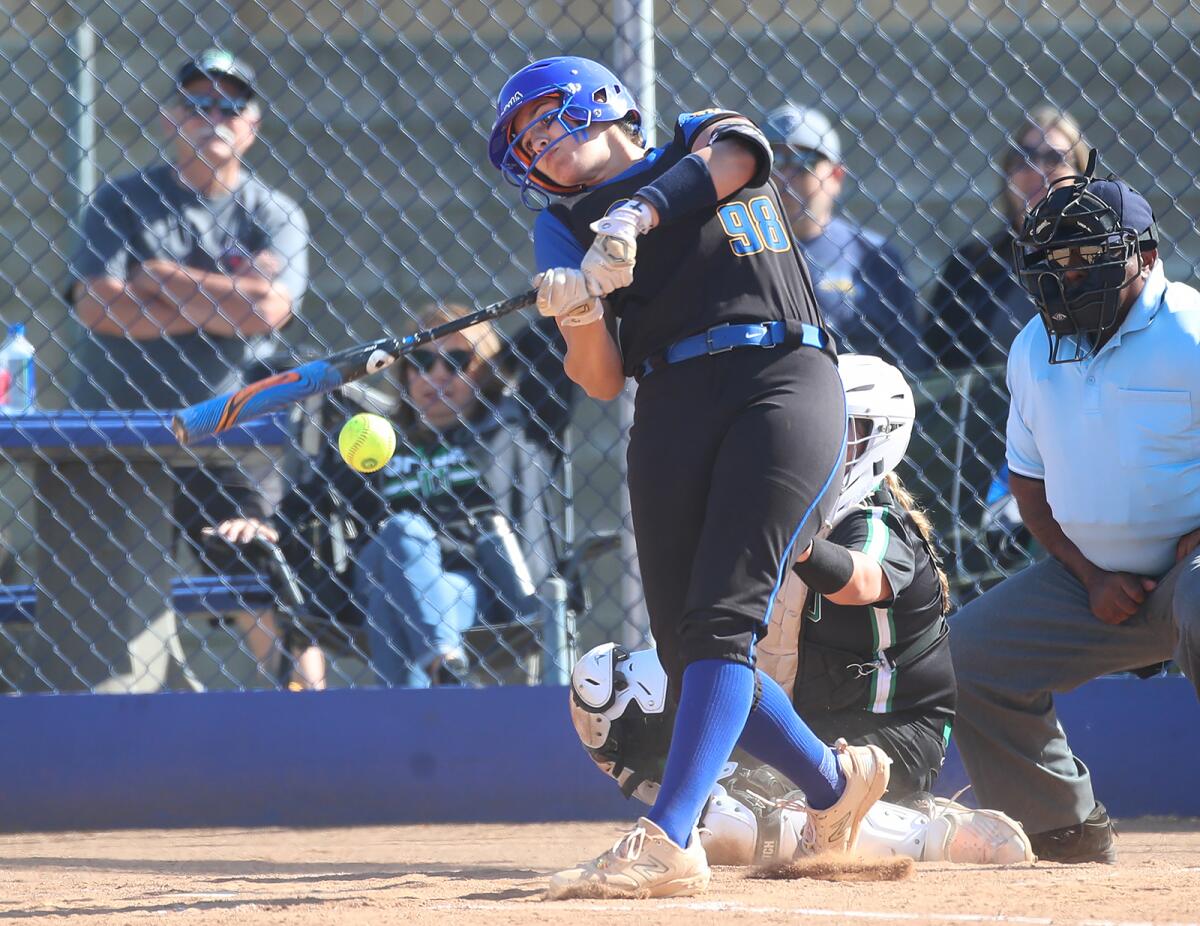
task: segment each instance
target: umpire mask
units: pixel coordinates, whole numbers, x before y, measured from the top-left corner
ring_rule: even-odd
[[[1023,230],[1014,243],[1014,261],[1021,283],[1035,301],[1050,340],[1050,363],[1079,362],[1092,356],[1123,320],[1122,295],[1143,269],[1141,252],[1157,248],[1157,232],[1153,214],[1146,200],[1126,184],[1114,179],[1095,180],[1096,152],[1092,151],[1084,174],[1065,177],[1053,182],[1047,195],[1027,213]],[[1129,261],[1137,254],[1138,262],[1131,272]]]

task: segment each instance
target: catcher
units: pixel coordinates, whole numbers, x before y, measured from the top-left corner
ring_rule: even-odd
[[[615,780],[624,794],[650,804],[654,803],[672,729],[672,715],[668,707],[666,675],[653,649],[631,652],[611,643],[596,647],[581,658],[572,672],[571,711],[573,723],[590,757],[604,773]],[[869,809],[862,826],[856,850],[866,857],[889,858],[902,855],[916,860],[977,864],[1010,864],[1035,860],[1028,838],[1019,824],[999,811],[970,809],[951,800],[926,795],[914,807],[879,801]],[[806,816],[803,794],[767,767],[750,768],[730,761],[712,791],[700,821],[701,840],[710,864],[745,865],[789,860],[799,853]]]
[[[879,746],[893,761],[886,798],[897,803],[916,793],[930,791],[944,760],[954,718],[956,685],[951,661],[946,614],[949,609],[948,584],[933,543],[931,528],[894,471],[906,454],[916,414],[912,393],[900,370],[875,356],[845,355],[839,359],[839,371],[847,396],[848,440],[845,474],[830,524],[796,560],[772,612],[770,628],[759,649],[759,666],[793,695],[793,705],[817,736],[829,743],[842,736],[851,744]]]
[[[934,800],[928,793],[944,760],[954,713],[955,685],[947,638],[948,587],[926,522],[893,471],[905,455],[916,415],[911,391],[899,370],[875,356],[840,357],[839,372],[845,389],[849,439],[841,488],[830,523],[796,559],[775,602],[767,635],[758,646],[758,666],[790,694],[797,711],[827,743],[843,735],[850,743],[879,746],[892,760],[889,797],[910,806],[880,805],[868,815],[861,845],[869,853],[931,859],[1011,862],[1033,858],[1021,827],[1007,817]],[[670,739],[667,682],[654,650],[629,654],[610,645],[591,651],[573,672],[572,713],[576,728],[594,760],[629,793],[652,801]],[[804,820],[804,804],[769,771],[747,773],[728,766],[706,809],[710,857],[740,862],[794,854]],[[769,745],[759,744],[756,757],[774,766]]]

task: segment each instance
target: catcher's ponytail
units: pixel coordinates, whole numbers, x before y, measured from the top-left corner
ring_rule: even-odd
[[[919,507],[912,495],[893,470],[885,476],[885,484],[898,505],[904,510],[918,529],[938,579],[941,597],[942,613],[946,614],[950,609],[950,596],[948,579],[934,540],[933,528],[924,510]]]

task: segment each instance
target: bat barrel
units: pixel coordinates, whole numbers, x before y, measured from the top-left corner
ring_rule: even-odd
[[[184,445],[227,430],[243,421],[284,409],[312,395],[330,391],[347,383],[383,370],[413,348],[485,320],[497,318],[536,303],[536,291],[530,291],[432,329],[421,331],[401,339],[387,338],[356,347],[322,360],[317,360],[246,386],[235,392],[208,400],[181,410],[172,417],[172,429],[177,440]]]
[[[334,389],[356,376],[346,376],[333,364],[326,360],[311,362],[253,383],[234,392],[202,402],[181,410],[172,417],[172,428],[177,440],[186,445],[208,436],[226,431],[243,421],[285,409],[309,396]]]

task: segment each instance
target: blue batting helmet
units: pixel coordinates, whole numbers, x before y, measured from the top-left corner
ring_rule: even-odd
[[[506,81],[497,98],[497,117],[489,139],[489,158],[508,181],[522,190],[522,197],[533,188],[559,195],[575,194],[579,189],[559,186],[535,168],[550,146],[531,159],[518,146],[529,125],[519,134],[514,134],[512,124],[518,110],[526,104],[539,99],[554,98],[558,100],[558,109],[547,112],[543,119],[559,121],[566,133],[552,145],[567,137],[583,134],[591,124],[618,121],[632,114],[640,122],[640,115],[632,95],[609,69],[594,61],[582,57],[565,56],[542,59],[524,67]]]

